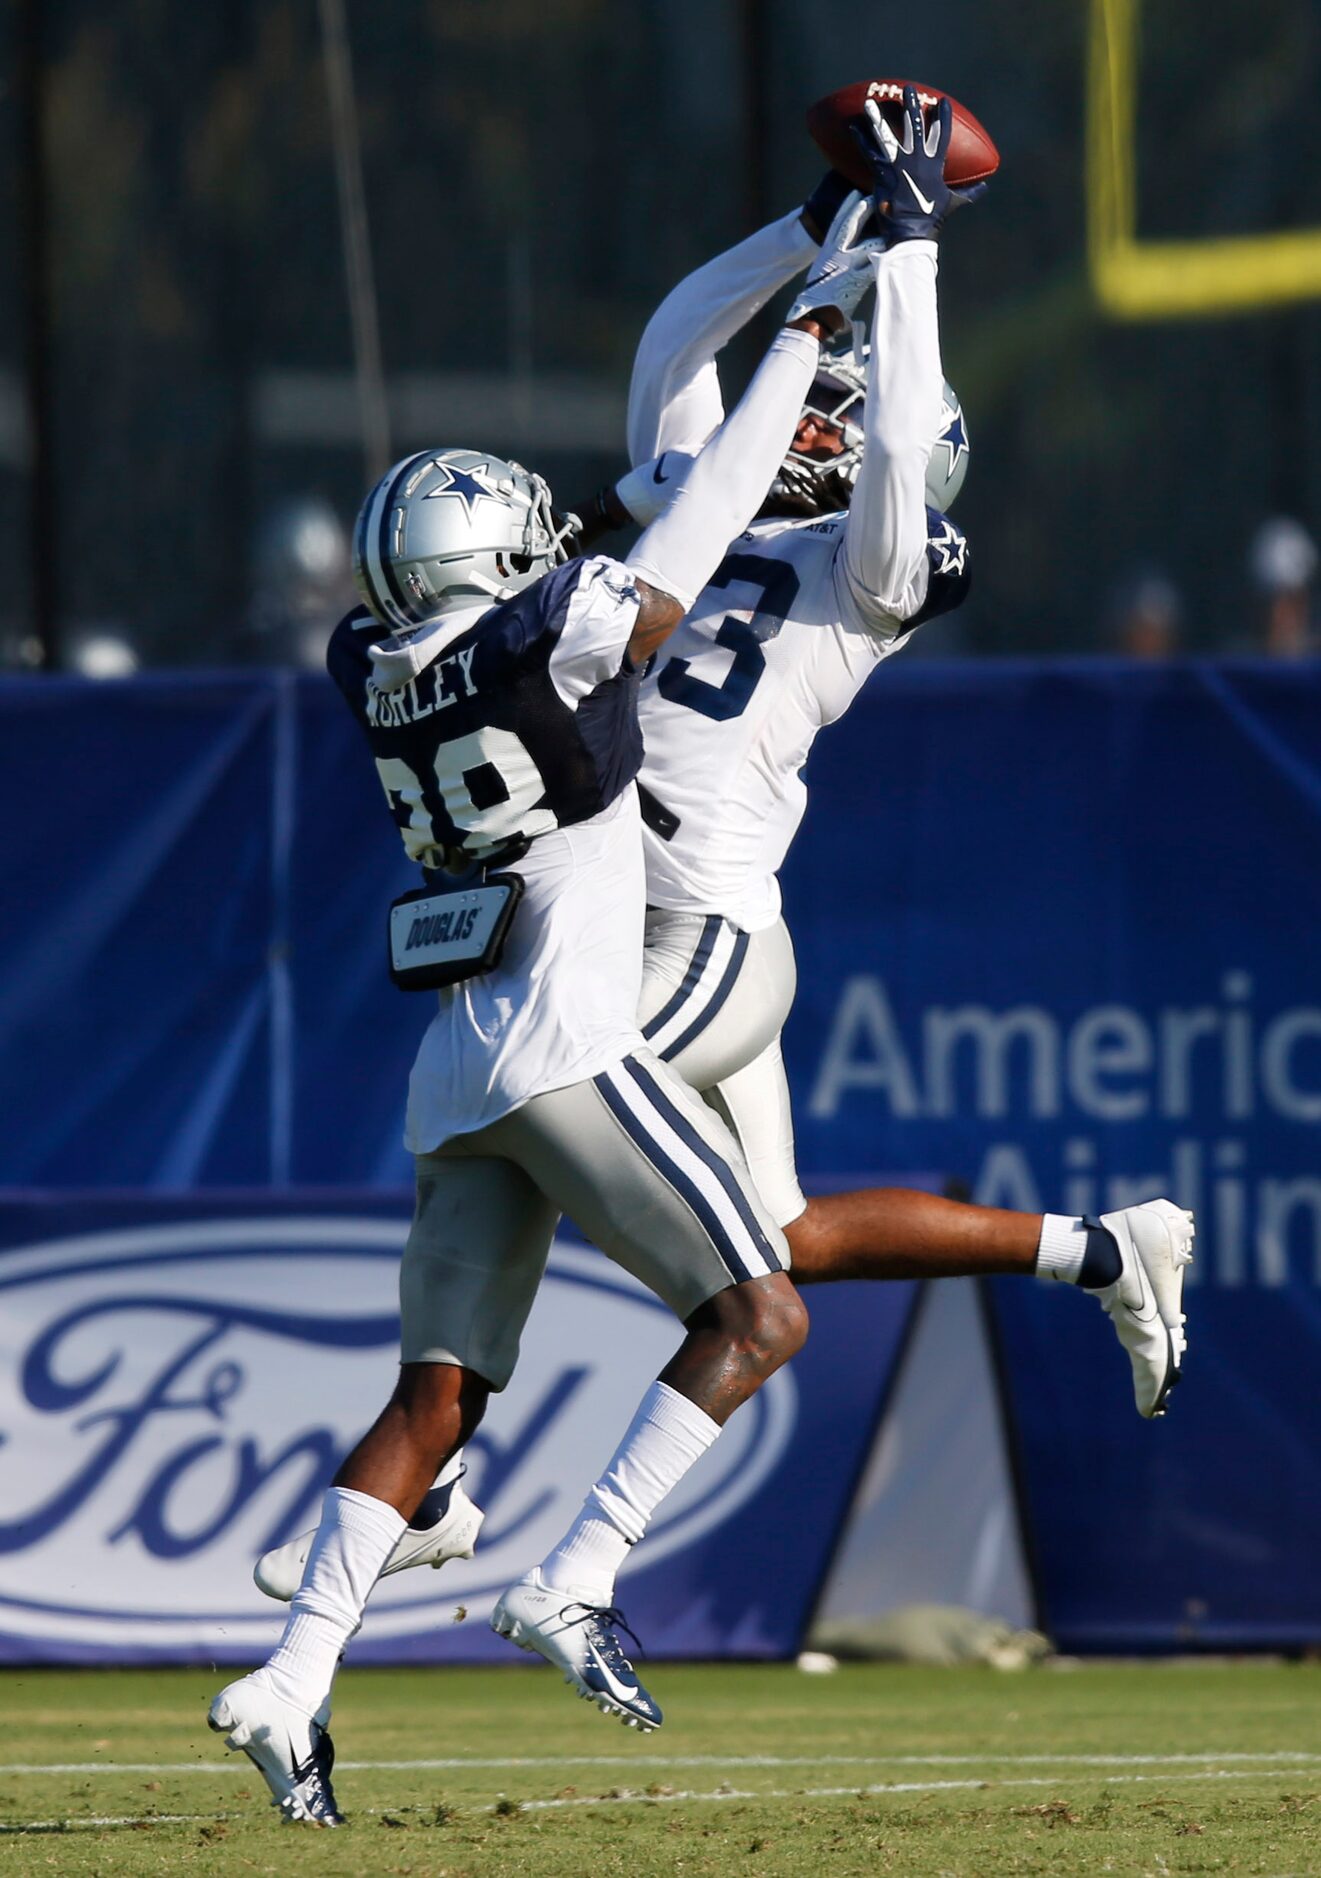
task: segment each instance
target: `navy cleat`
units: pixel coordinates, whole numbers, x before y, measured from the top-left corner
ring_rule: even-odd
[[[227,1748],[244,1752],[258,1769],[272,1794],[272,1801],[285,1820],[335,1828],[343,1823],[331,1781],[334,1759],[333,1743],[321,1716],[310,1718],[249,1676],[227,1686],[213,1701],[207,1718],[210,1729],[224,1735]]]
[[[618,1610],[597,1605],[545,1586],[538,1568],[504,1592],[497,1603],[490,1621],[493,1629],[521,1649],[536,1652],[563,1673],[565,1681],[605,1713],[642,1732],[653,1732],[663,1724],[662,1711],[640,1682],[618,1633],[622,1629],[638,1643]]]

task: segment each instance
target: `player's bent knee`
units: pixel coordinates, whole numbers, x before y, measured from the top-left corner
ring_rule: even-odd
[[[808,1311],[791,1280],[786,1274],[778,1274],[771,1282],[774,1292],[773,1302],[766,1311],[766,1341],[778,1364],[790,1360],[806,1343],[810,1323]]]
[[[806,1308],[786,1273],[780,1273],[731,1286],[714,1300],[719,1328],[740,1351],[746,1363],[757,1373],[768,1375],[796,1354],[806,1340],[809,1320]]]

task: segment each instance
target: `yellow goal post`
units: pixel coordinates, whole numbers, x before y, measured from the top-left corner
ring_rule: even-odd
[[[1088,259],[1092,281],[1100,303],[1111,316],[1132,321],[1231,315],[1321,297],[1321,228],[1199,240],[1143,241],[1137,233],[1135,147],[1141,0],[1091,0],[1087,72],[1086,174]]]

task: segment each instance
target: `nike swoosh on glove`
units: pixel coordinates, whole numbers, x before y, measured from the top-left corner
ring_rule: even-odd
[[[944,181],[944,165],[950,137],[952,110],[949,98],[941,98],[933,123],[928,130],[915,86],[907,85],[904,91],[904,137],[901,143],[871,98],[867,102],[868,132],[855,126],[852,133],[875,178],[874,207],[888,246],[910,239],[936,239],[945,220],[956,209],[976,201],[985,193],[985,182],[955,190]]]

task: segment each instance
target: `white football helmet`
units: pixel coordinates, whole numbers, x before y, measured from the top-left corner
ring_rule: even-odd
[[[947,379],[943,386],[943,399],[940,428],[928,462],[926,477],[926,499],[929,506],[943,513],[949,510],[963,486],[970,459],[970,444],[965,416],[959,398]]]
[[[401,460],[374,487],[360,511],[354,531],[353,571],[360,595],[374,616],[397,631],[408,633],[455,606],[482,598],[505,599],[570,557],[566,546],[577,526],[573,517],[558,519],[552,512],[550,491],[541,477],[493,454],[460,449],[418,453]]]
[[[870,349],[867,345],[860,365],[850,348],[824,354],[822,365],[804,404],[804,415],[812,414],[839,431],[844,447],[840,452],[810,456],[791,447],[770,490],[774,511],[818,515],[835,513],[849,506],[865,443],[861,423]],[[945,380],[940,431],[928,463],[925,498],[930,507],[946,513],[957,496],[966,476],[970,452],[966,423],[958,396]]]

